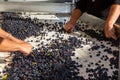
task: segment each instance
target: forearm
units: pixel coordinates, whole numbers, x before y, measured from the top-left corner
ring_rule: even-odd
[[[106,21],[106,25],[110,25],[113,26],[120,15],[120,5],[116,4],[115,4],[111,6],[108,17]]]
[[[8,34],[7,39],[14,41],[18,43],[22,43],[25,42],[11,35],[9,35]]]
[[[3,38],[7,38],[10,34],[0,28],[0,37]]]
[[[27,55],[26,56],[30,54],[31,51],[32,53],[32,45],[28,43],[18,43],[14,41],[8,40],[10,39],[5,39],[0,37],[0,51],[5,52],[10,52],[19,51],[23,53],[25,54],[23,55]]]
[[[16,42],[20,43],[24,42],[21,40],[16,38],[9,33],[5,31],[0,28],[0,37],[5,39],[5,38]]]
[[[72,14],[70,21],[71,22],[74,24],[76,24],[77,21],[81,15],[82,14],[80,10],[79,9],[75,9]]]
[[[0,38],[1,39],[2,39],[0,45],[0,51],[4,52],[8,51],[7,52],[15,51],[19,51],[20,49],[20,44],[14,42],[9,40],[10,39],[5,39]]]

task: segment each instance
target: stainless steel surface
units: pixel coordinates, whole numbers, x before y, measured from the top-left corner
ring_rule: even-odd
[[[6,1],[15,2],[13,1],[18,2],[23,2],[25,0],[8,0]]]
[[[64,20],[68,21],[70,18],[70,14],[74,6],[75,0],[73,0],[73,3],[50,3],[38,2],[26,2],[28,1],[28,0],[23,0],[25,1],[27,1],[25,2],[21,2],[22,0],[19,0],[20,2],[1,2],[0,5],[0,11],[5,11],[9,12],[7,11],[13,12],[11,11],[19,12],[23,12],[23,16],[25,17],[26,16],[30,16],[32,18],[36,18],[40,19],[41,22],[47,19],[49,23],[50,21],[51,23],[51,19],[53,23],[57,21],[59,22],[60,21],[64,21]],[[97,27],[98,27],[98,29],[102,30],[104,29],[104,25],[105,21],[96,17],[95,17],[91,15],[89,15],[85,13],[80,19],[82,21],[86,23],[91,26],[92,26],[93,29]],[[83,63],[84,63],[85,60],[92,61],[96,60],[97,62],[98,58],[94,57],[94,59],[89,59],[88,56],[89,55],[87,51],[88,48],[92,46],[86,45],[88,46],[86,46],[82,49],[84,50],[76,49],[76,52],[77,54],[71,58],[74,60],[76,60],[75,57],[79,57],[80,58],[80,62]],[[0,62],[1,60],[3,64],[0,63],[1,64],[0,67],[1,72],[6,64],[3,59],[4,59],[10,55],[11,54],[7,53],[3,55],[4,57],[1,57]],[[80,33],[75,33],[69,34],[65,34],[67,39],[67,36],[77,36],[81,34],[82,34],[82,32]],[[92,40],[92,41],[97,43],[100,44],[100,42],[88,36],[88,38]],[[33,47],[34,46],[38,43],[33,43]],[[83,72],[85,71],[85,67],[84,69],[79,69],[82,70]],[[105,64],[103,60],[103,64],[108,65],[108,63]],[[80,75],[86,75],[86,73],[83,73],[83,74]],[[81,54],[82,51],[85,54]],[[61,14],[56,14],[56,13],[60,13]],[[2,72],[0,75],[3,75]],[[10,0],[8,1],[12,1],[14,0]],[[57,0],[53,0],[54,2]],[[120,65],[120,60],[119,63]],[[104,66],[107,67],[109,66]],[[120,78],[120,73],[119,76]],[[29,0],[29,1],[32,1],[30,0]],[[37,11],[37,15],[36,13]],[[2,56],[2,54],[0,55]],[[93,55],[95,55],[94,53]],[[93,67],[95,67],[94,65]],[[106,45],[106,42],[105,43]],[[119,69],[120,71],[120,68]]]
[[[24,0],[27,1],[44,1],[49,2],[62,3],[67,2],[71,2],[73,0]]]
[[[79,70],[80,74],[77,76],[83,76],[87,79],[89,77],[87,72],[86,74],[87,63],[88,64],[91,62],[97,63],[98,60],[101,60],[99,56],[98,58],[97,55],[96,57],[97,51],[91,51],[93,57],[92,58],[88,57],[90,56],[88,49],[92,47],[93,44],[94,46],[93,42],[94,43],[98,45],[101,45],[101,43],[99,40],[94,39],[96,38],[93,38],[81,31],[79,32],[75,32],[70,34],[64,33],[66,34],[61,34],[62,37],[63,35],[65,39],[68,39],[69,36],[76,37],[80,39],[81,39],[82,43],[83,41],[84,43],[85,39],[90,39],[90,43],[88,45],[84,45],[83,48],[76,48],[75,51],[75,55],[70,57],[73,59],[71,60],[78,62],[79,64],[83,64],[83,68],[79,68]],[[67,22],[70,18],[70,15],[60,14],[52,14],[48,15],[47,13],[43,15],[41,14],[43,13],[37,12],[38,13],[34,12],[26,12],[24,13],[24,12],[21,14],[25,17],[28,16],[32,18],[36,18],[40,19],[40,22],[44,22],[47,18],[47,22],[50,23],[60,22],[60,21],[64,22],[66,20]],[[85,15],[84,13],[80,20],[77,21],[83,20],[84,22],[86,18],[86,23],[81,23],[79,24],[84,24],[88,23],[86,24],[91,25],[87,27],[90,27],[94,29],[94,28],[97,28],[97,27],[95,27],[95,25],[99,27],[98,28],[99,29],[103,29],[103,26],[102,26],[104,23],[103,19],[102,22],[98,22],[102,20],[100,19],[99,19],[90,15],[89,15],[85,13]],[[26,41],[30,41],[33,40],[33,42],[29,42],[35,47],[33,48],[37,48],[37,46],[39,43],[39,42],[37,43],[34,42],[38,39],[40,39],[40,42],[44,41],[46,43],[47,43],[46,39],[48,39],[50,37],[54,39],[55,39],[58,37],[56,36],[53,37],[51,36],[57,33],[53,31],[52,32],[48,32],[49,35],[48,36],[44,36],[45,38],[44,40],[44,37],[41,41],[41,37],[43,37],[41,35],[36,37],[34,37],[32,36],[27,39],[26,40]],[[109,69],[108,75],[112,75],[112,71],[115,71],[115,69],[113,69],[111,70],[109,66],[109,60],[107,61],[102,60],[102,62],[101,63],[105,65],[104,67]],[[111,47],[111,45],[107,44],[109,41],[108,42],[102,41],[103,42],[102,44],[106,45],[107,46],[112,48],[110,49],[117,50],[116,47]],[[102,50],[104,49],[99,49],[98,52],[99,50],[103,52],[100,54],[101,56],[106,55],[110,57],[112,57],[112,55],[107,54]],[[94,65],[92,65],[93,70],[95,68],[97,67]],[[4,66],[3,67],[1,66],[0,70],[3,70]],[[89,22],[93,22],[94,21],[96,22],[93,24]],[[79,35],[81,35],[82,34],[83,36],[79,37]],[[80,59],[76,59],[77,56]],[[88,37],[83,37],[85,36],[83,35],[87,36]],[[86,25],[83,25],[80,27],[84,26]],[[7,63],[3,64],[6,65],[6,64]],[[44,27],[46,27],[45,25]],[[85,18],[82,18],[83,17]],[[48,42],[49,44],[49,41]]]
[[[94,16],[87,13],[85,13],[80,17],[80,21],[81,20],[90,25],[94,27],[92,28],[97,27],[99,28],[97,29],[103,30],[104,28],[105,21],[99,18]]]
[[[9,12],[13,11],[17,11],[20,12],[18,11],[27,12],[43,12],[58,13],[71,13],[71,3],[53,3],[39,2],[0,2],[0,11],[11,11]]]
[[[101,19],[86,13],[85,13],[81,16],[80,20],[81,20],[88,24],[89,25],[93,26],[93,29],[97,27],[98,29],[103,30],[104,30],[104,27],[105,21]],[[119,53],[119,63],[118,61],[119,67],[119,68],[118,72],[119,70],[118,75],[118,80],[120,80],[120,25],[114,24],[115,30],[116,30],[116,34],[119,40],[119,47],[118,45]]]
[[[72,2],[72,0],[5,0],[3,1],[14,2],[27,2],[31,1],[34,2],[39,1],[42,2],[40,1],[45,2],[50,2],[61,3],[68,2]]]
[[[45,22],[43,21],[47,20],[49,24],[50,22],[51,24],[57,22],[64,22],[64,20],[68,21],[70,17],[70,15],[68,14],[53,14],[38,12],[22,12],[22,16],[25,17],[31,17],[32,19],[36,18],[40,20],[40,22]],[[4,69],[6,65],[7,67],[7,64],[11,63],[11,62],[13,55],[11,56],[12,55],[8,52],[0,52],[0,71],[2,72]],[[38,43],[32,43],[33,47],[34,46]],[[0,72],[0,76],[3,76],[5,74],[1,73]],[[0,80],[2,80],[2,78],[0,78]],[[35,39],[37,38],[32,38]]]
[[[104,29],[104,25],[105,25],[105,20],[99,18],[89,14],[87,13],[83,13],[83,15],[80,18],[80,20],[86,23],[89,25],[93,26],[93,29],[94,27],[98,27],[98,29],[103,30]],[[116,28],[116,30],[119,30],[119,31],[117,31],[118,35],[120,36],[120,30],[119,29],[120,29],[120,25],[117,24],[114,24],[114,26]],[[119,32],[119,33],[118,32]]]

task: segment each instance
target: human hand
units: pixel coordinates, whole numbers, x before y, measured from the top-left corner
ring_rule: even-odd
[[[116,40],[117,38],[115,34],[115,30],[113,25],[110,25],[106,24],[105,27],[105,36],[108,38],[112,38]]]
[[[29,55],[32,51],[32,45],[30,43],[24,42],[25,43],[20,43],[20,52],[22,52],[25,56]]]
[[[64,29],[68,32],[72,32],[74,30],[75,24],[75,23],[70,22],[72,21],[68,21],[65,26]]]

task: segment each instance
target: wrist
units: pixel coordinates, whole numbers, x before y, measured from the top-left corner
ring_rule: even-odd
[[[20,43],[19,45],[18,43],[16,44],[15,45],[13,49],[13,51],[20,51],[21,49]]]
[[[107,18],[106,25],[111,26],[113,26],[115,23],[113,19],[112,20],[108,19]]]
[[[105,26],[112,27],[113,27],[114,24],[110,22],[106,22]]]

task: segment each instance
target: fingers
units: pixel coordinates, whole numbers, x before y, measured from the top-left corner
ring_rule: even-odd
[[[68,32],[72,31],[71,30],[71,27],[67,25],[63,28]]]
[[[74,26],[71,22],[67,22],[64,28],[67,32],[72,32],[74,29],[75,24]]]
[[[115,34],[113,33],[107,33],[106,37],[109,38],[115,39],[116,41],[117,38]]]
[[[21,45],[21,49],[20,52],[21,52],[26,56],[28,56],[32,51],[32,45],[28,43],[21,43],[23,44],[19,44]]]
[[[115,31],[113,27],[112,28],[106,27],[105,28],[105,35],[107,38],[111,38],[116,40],[117,38],[115,34]]]
[[[24,55],[29,55],[32,51],[32,46],[30,45],[28,45],[27,49],[25,53],[27,53]]]
[[[112,32],[112,30],[110,35],[112,39],[113,37],[113,39],[117,40],[117,38],[115,34],[115,31]]]
[[[67,32],[71,31],[71,26],[68,24],[66,24],[64,28]]]

